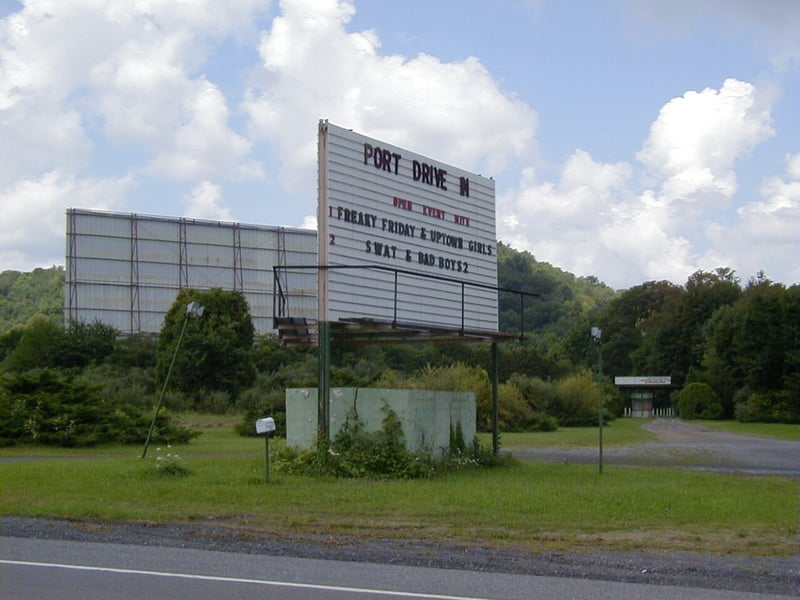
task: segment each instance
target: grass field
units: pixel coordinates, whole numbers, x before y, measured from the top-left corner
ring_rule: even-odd
[[[507,449],[522,448],[566,447],[598,447],[598,427],[575,427],[573,428],[562,428],[552,432],[506,433],[501,434],[501,445]],[[628,418],[615,420],[605,425],[603,429],[603,435],[604,445],[610,447],[631,445],[651,441],[655,441],[657,436],[641,427],[642,421]],[[491,445],[491,436],[487,434],[482,434],[479,438],[487,447]]]
[[[799,501],[797,479],[773,477],[751,477],[650,468],[609,468],[600,476],[592,465],[541,463],[512,463],[498,468],[455,472],[429,480],[401,481],[341,480],[292,476],[273,471],[269,483],[264,480],[264,439],[239,437],[230,429],[231,422],[196,421],[204,433],[190,444],[166,449],[151,445],[147,459],[140,459],[141,447],[108,447],[86,450],[11,448],[1,450],[4,458],[38,455],[38,459],[2,463],[0,502],[2,514],[106,520],[132,520],[158,522],[212,521],[261,531],[434,539],[526,548],[532,551],[611,549],[683,550],[733,554],[793,556],[797,554]],[[567,445],[596,444],[596,428],[540,434],[503,434],[503,446],[515,444]],[[155,467],[157,456],[176,452],[191,474],[184,477],[161,477]],[[608,427],[606,438],[616,434],[619,443],[649,438],[634,420],[618,420]],[[553,436],[540,443],[538,435]]]
[[[784,424],[748,423],[740,423],[736,421],[694,421],[694,423],[713,429],[717,429],[733,433],[789,440],[800,440],[800,425]]]

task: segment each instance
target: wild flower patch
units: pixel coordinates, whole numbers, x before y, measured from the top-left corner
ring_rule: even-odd
[[[157,454],[155,460],[155,464],[156,470],[160,476],[165,477],[187,476],[191,471],[182,463],[179,455],[170,451],[171,446],[167,446],[167,453],[162,455],[160,447],[156,449]]]

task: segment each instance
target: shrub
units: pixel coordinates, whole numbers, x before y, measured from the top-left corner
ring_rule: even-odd
[[[687,385],[679,392],[677,405],[679,416],[683,419],[709,419],[713,420],[720,419],[723,414],[723,408],[720,400],[716,393],[708,384],[704,383],[695,382]]]
[[[237,407],[242,413],[242,419],[236,426],[236,431],[243,436],[256,436],[255,427],[255,421],[260,418],[271,417],[275,420],[276,428],[275,436],[284,437],[286,432],[285,407],[285,391],[283,386],[274,386],[275,374],[259,373],[253,386],[242,393],[237,402]]]
[[[785,390],[776,392],[756,393],[749,394],[746,399],[737,403],[735,411],[735,418],[741,422],[792,423],[800,423],[800,409],[797,398],[793,396],[791,392]]]
[[[555,391],[554,404],[551,408],[552,414],[558,421],[560,426],[589,426],[597,424],[599,392],[597,385],[592,376],[591,372],[587,370],[561,380],[555,384]]]
[[[479,367],[473,367],[459,363],[453,366],[441,367],[426,367],[415,376],[403,379],[397,372],[391,372],[373,385],[377,387],[392,387],[474,393],[476,397],[477,427],[479,431],[492,431],[492,386],[487,372]],[[518,388],[511,384],[498,384],[498,426],[507,431],[526,431],[536,422],[537,416],[528,404]]]
[[[426,367],[415,376],[403,379],[396,373],[391,373],[389,379],[385,378],[377,381],[374,385],[378,387],[396,387],[414,389],[438,390],[458,392],[472,392],[476,395],[477,428],[482,431],[489,431],[491,427],[491,416],[492,394],[491,384],[487,372],[479,367],[470,367],[459,363],[449,367]]]
[[[536,377],[518,374],[514,374],[509,378],[508,382],[518,389],[534,412],[539,413],[550,413],[553,407],[556,403],[556,394],[554,384]]]
[[[388,406],[384,406],[385,416],[380,430],[372,432],[365,431],[363,422],[358,416],[357,411],[353,409],[331,443],[329,452],[325,452],[325,442],[318,442],[316,449],[301,451],[290,449],[276,453],[276,467],[287,472],[315,475],[328,475],[341,478],[407,479],[428,477],[433,474],[433,461],[430,453],[408,451],[405,446],[401,424],[397,416]]]
[[[0,440],[5,444],[20,442],[66,446],[87,446],[102,443],[141,443],[145,440],[151,418],[140,409],[128,404],[118,404],[104,397],[97,386],[91,384],[86,378],[58,369],[36,369],[21,373],[5,374],[0,381]],[[199,434],[173,424],[165,410],[158,415],[152,440],[156,441],[185,442]]]

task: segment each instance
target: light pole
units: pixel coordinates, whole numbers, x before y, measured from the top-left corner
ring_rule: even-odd
[[[141,458],[145,458],[150,440],[153,432],[157,416],[160,410],[168,383],[181,343],[190,316],[195,317],[201,317],[204,311],[204,307],[193,301],[187,305],[182,326],[169,367],[164,383],[161,390],[145,442]]]
[[[598,369],[599,389],[598,412],[599,438],[599,474],[603,473],[603,384],[602,359],[602,345],[601,341],[602,335],[602,330],[597,327],[592,327],[591,331],[591,335],[598,347]]]

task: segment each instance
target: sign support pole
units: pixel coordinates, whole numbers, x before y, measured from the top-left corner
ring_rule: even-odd
[[[491,344],[492,368],[492,454],[497,457],[499,450],[499,439],[498,422],[499,418],[498,393],[498,346],[496,341]]]
[[[330,443],[330,434],[329,430],[330,416],[330,323],[327,321],[322,321],[318,323],[318,334],[319,338],[318,351],[318,424],[319,443],[325,445],[324,449],[326,452]],[[323,450],[322,447],[317,450]]]

